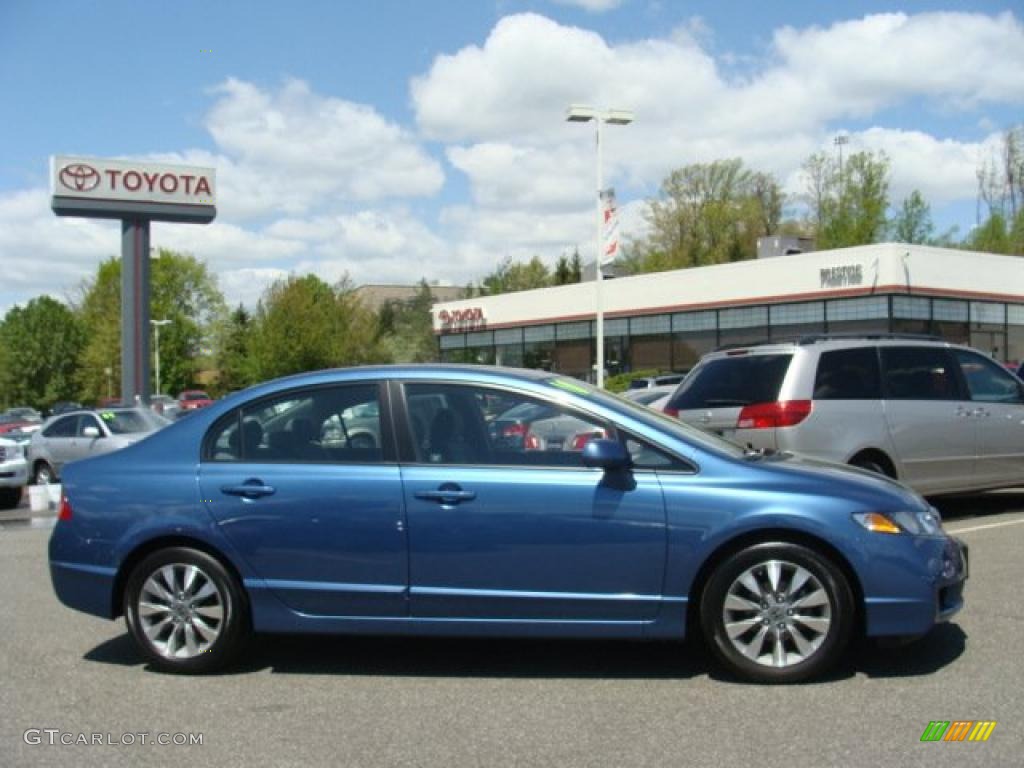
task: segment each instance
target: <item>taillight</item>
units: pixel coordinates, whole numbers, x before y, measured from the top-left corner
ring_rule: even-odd
[[[606,434],[602,431],[594,431],[596,432],[578,434],[574,438],[571,446],[571,450],[576,451],[582,451],[586,445],[591,440],[604,438]]]
[[[523,449],[529,451],[534,451],[541,450],[541,443],[539,438],[535,435],[533,433],[527,432],[523,439]]]
[[[67,521],[71,520],[73,513],[72,508],[66,494],[62,493],[60,503],[59,511],[57,517],[58,521]]]
[[[794,426],[800,423],[812,412],[812,400],[792,400],[753,404],[743,407],[738,417],[736,428],[741,429],[759,429]]]
[[[527,431],[525,424],[509,424],[502,431],[502,437],[508,438],[515,437],[521,437],[525,435]]]
[[[523,450],[541,450],[541,444],[539,438],[529,431],[528,425],[521,423],[514,423],[504,427],[501,434],[505,438],[518,438],[522,439]]]
[[[673,407],[669,405],[667,405],[663,408],[663,412],[667,415],[674,418],[678,418],[679,412],[678,408]]]

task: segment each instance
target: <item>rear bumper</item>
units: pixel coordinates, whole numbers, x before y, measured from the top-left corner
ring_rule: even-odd
[[[56,594],[61,603],[71,608],[89,614],[109,619],[114,617],[113,594],[116,570],[111,568],[50,560],[51,579]]]
[[[28,478],[28,474],[27,463],[23,460],[0,463],[0,487],[21,487],[27,484]]]

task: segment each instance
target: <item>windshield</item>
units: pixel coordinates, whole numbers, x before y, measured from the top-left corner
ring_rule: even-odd
[[[548,385],[583,396],[588,399],[617,410],[628,412],[630,416],[687,442],[696,443],[704,448],[734,457],[744,456],[744,450],[741,446],[715,435],[693,427],[652,409],[596,388],[581,381],[560,377],[552,377],[545,380]]]
[[[206,393],[199,391],[191,392],[185,393],[182,399],[187,401],[204,400],[210,399]]]

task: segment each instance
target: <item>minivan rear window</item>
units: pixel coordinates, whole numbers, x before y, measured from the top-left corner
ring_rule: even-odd
[[[701,365],[684,381],[668,403],[668,407],[681,411],[694,409],[740,407],[754,403],[773,402],[777,400],[782,383],[793,354],[760,354],[718,358]]]

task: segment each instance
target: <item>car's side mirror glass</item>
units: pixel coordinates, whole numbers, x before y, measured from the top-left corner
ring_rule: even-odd
[[[589,440],[583,448],[582,457],[584,465],[591,467],[597,467],[607,471],[626,469],[631,465],[631,459],[625,447],[617,440],[602,438]]]
[[[97,438],[101,437],[100,431],[97,427],[93,426],[87,426],[82,431],[82,435],[87,438]]]

